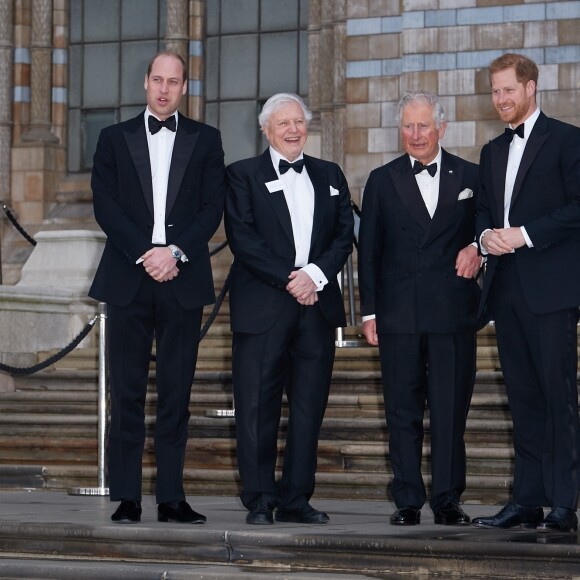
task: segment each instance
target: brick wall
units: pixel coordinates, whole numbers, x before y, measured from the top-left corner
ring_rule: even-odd
[[[520,52],[535,60],[540,69],[538,103],[546,114],[580,126],[580,1],[554,1],[540,2],[516,0],[374,0],[355,0],[347,2],[346,43],[346,116],[345,169],[355,201],[360,201],[360,194],[370,170],[401,155],[395,107],[405,90],[429,90],[440,94],[449,124],[442,144],[448,150],[477,163],[481,146],[501,132],[504,126],[497,118],[491,104],[487,70],[489,62],[505,52]]]

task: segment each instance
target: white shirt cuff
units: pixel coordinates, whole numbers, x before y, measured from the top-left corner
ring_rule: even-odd
[[[480,236],[479,241],[479,245],[481,253],[484,256],[488,255],[489,253],[484,247],[482,243],[482,240],[485,234],[488,232],[492,231],[492,230],[488,228],[489,229],[484,230]]]
[[[531,240],[528,235],[526,230],[524,226],[521,226],[520,229],[528,247],[531,248],[535,247],[534,246],[533,242]]]
[[[310,263],[300,269],[307,273],[315,284],[317,291],[321,291],[328,282],[328,280],[322,271],[315,263]]]
[[[362,317],[362,319],[363,323],[369,320],[372,320],[376,318],[376,315],[374,314],[370,315],[367,315]]]

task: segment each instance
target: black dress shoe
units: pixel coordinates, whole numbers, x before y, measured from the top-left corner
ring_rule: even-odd
[[[451,525],[466,525],[470,523],[470,518],[457,503],[451,502],[445,504],[434,512],[434,524]]]
[[[548,516],[535,528],[539,531],[544,532],[576,532],[578,528],[578,519],[575,511],[571,509],[562,507],[557,507],[552,509]]]
[[[131,524],[140,522],[142,512],[141,505],[139,502],[127,500],[122,500],[117,509],[111,517],[111,520],[116,523]]]
[[[163,522],[187,523],[196,524],[201,524],[205,523],[207,518],[205,516],[194,511],[187,502],[181,501],[176,504],[162,503],[158,504],[158,521]]]
[[[391,516],[390,521],[392,525],[417,525],[420,523],[421,513],[420,509],[410,506],[406,506],[396,510],[396,512]]]
[[[532,508],[528,508],[511,503],[507,503],[496,515],[488,517],[480,517],[474,518],[472,522],[474,526],[485,528],[498,528],[505,529],[517,527],[522,528],[535,528],[545,518],[542,507]]]
[[[324,512],[315,509],[310,504],[306,503],[300,508],[290,510],[288,509],[278,509],[276,513],[276,521],[281,522],[287,522],[309,524],[326,524],[329,520],[329,516]]]
[[[273,507],[269,504],[267,500],[262,498],[258,502],[249,512],[246,517],[246,523],[254,525],[268,525],[274,523],[273,512]]]

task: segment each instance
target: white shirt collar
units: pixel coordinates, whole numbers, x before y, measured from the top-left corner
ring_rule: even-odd
[[[527,139],[529,136],[541,112],[539,108],[535,108],[537,109],[524,121],[524,135],[523,139]],[[513,129],[516,128],[509,124],[509,127]]]
[[[442,149],[440,145],[439,144],[439,148],[437,156],[429,163],[426,165],[430,165],[434,163],[437,163],[437,168],[439,172],[441,168]],[[415,161],[419,161],[418,160],[409,154],[409,157],[411,161],[411,166],[413,166]]]
[[[157,116],[149,110],[148,105],[145,110],[145,125],[148,132],[148,120],[149,116],[153,116],[153,117],[157,118]],[[179,116],[177,115],[177,111],[175,111],[173,115],[174,117],[175,115],[176,125],[176,129],[178,125],[178,120]]]
[[[269,149],[272,162],[275,168],[277,173],[279,174],[279,168],[278,170],[279,161],[283,159],[289,162],[291,162],[271,146],[270,145]],[[293,161],[296,161],[303,158],[303,152],[299,153],[301,154]]]

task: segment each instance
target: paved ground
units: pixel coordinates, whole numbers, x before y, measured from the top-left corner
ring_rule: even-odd
[[[206,525],[194,527],[222,531],[252,531],[303,534],[340,534],[388,536],[411,536],[421,533],[447,530],[462,531],[475,531],[485,537],[486,530],[477,530],[469,526],[457,527],[434,525],[432,511],[426,506],[422,511],[422,523],[418,526],[390,526],[389,518],[396,508],[391,502],[375,501],[357,501],[313,499],[311,503],[315,508],[327,511],[331,521],[325,525],[304,525],[288,523],[276,523],[272,526],[258,526],[245,524],[246,511],[238,499],[230,497],[203,496],[186,498],[194,509],[208,517]],[[63,492],[31,490],[27,491],[0,491],[0,522],[18,520],[28,523],[63,523],[78,524],[89,523],[99,526],[120,525],[111,523],[110,517],[118,504],[110,501],[108,497],[71,495]],[[156,504],[153,496],[144,496],[142,504],[143,509],[142,522],[134,527],[142,527],[164,529],[183,526],[180,524],[157,523]],[[500,507],[466,504],[462,507],[472,517],[495,513]]]
[[[392,502],[313,499],[312,505],[329,513],[331,521],[325,525],[275,524],[271,526],[250,526],[245,523],[245,511],[236,497],[189,497],[192,507],[208,517],[206,525],[157,523],[155,502],[152,496],[144,497],[142,523],[135,525],[112,524],[110,517],[116,506],[108,497],[71,495],[59,491],[0,491],[0,578],[90,579],[117,579],[261,578],[266,575],[272,580],[328,579],[453,577],[458,578],[580,578],[580,543],[578,534],[541,534],[534,531],[509,531],[481,530],[471,526],[435,526],[431,511],[424,507],[420,526],[402,527],[389,525],[389,516],[395,510]],[[463,508],[472,517],[495,513],[499,507],[467,504]],[[322,566],[320,570],[303,571],[296,568],[311,561]],[[421,560],[414,573],[400,574]],[[340,570],[330,570],[340,560]],[[522,562],[520,575],[517,560]]]

